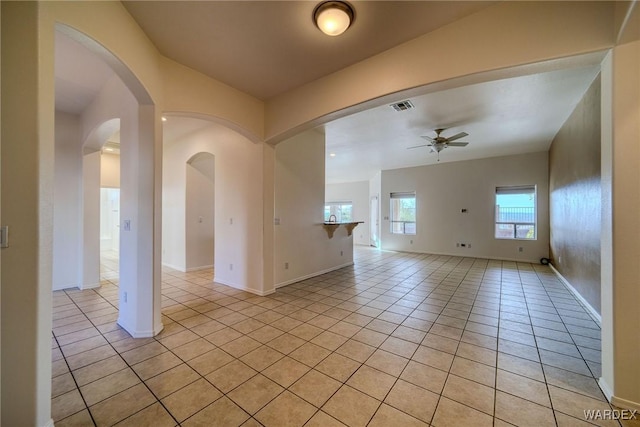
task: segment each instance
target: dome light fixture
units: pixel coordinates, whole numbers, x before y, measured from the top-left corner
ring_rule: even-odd
[[[327,1],[321,3],[315,8],[313,16],[316,26],[324,33],[330,36],[337,36],[345,32],[354,20],[354,13],[353,9],[348,3],[341,1]]]

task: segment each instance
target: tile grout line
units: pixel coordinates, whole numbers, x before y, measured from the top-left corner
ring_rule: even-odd
[[[93,423],[94,427],[97,426],[94,418],[88,406],[84,396],[80,389],[74,374],[69,365],[65,355],[59,345],[57,338],[53,332],[52,333],[53,337],[56,341],[60,350],[66,365],[73,380],[77,390],[84,404],[86,410],[89,414],[90,418]],[[69,415],[64,418],[67,418],[81,412],[81,410]]]
[[[138,379],[152,395],[156,400],[169,414],[178,425],[181,425],[155,394],[138,374],[121,354],[105,336],[101,330],[95,325],[91,319],[87,319],[105,340],[110,347],[111,347],[130,370],[135,374]],[[85,405],[86,409],[89,413],[94,424],[97,425],[92,412],[87,404],[83,394],[76,381],[76,385]],[[104,401],[134,387],[139,384],[136,384],[125,389],[98,402],[94,403],[94,405]],[[116,422],[120,422],[136,414],[153,405],[153,403],[144,407],[134,413],[129,415],[122,419]],[[75,376],[69,366],[69,368],[75,382]],[[82,310],[75,301],[73,301],[78,309]],[[66,363],[66,356],[63,355]],[[99,379],[105,378],[111,374],[101,378]],[[94,381],[100,380],[98,379]]]
[[[544,281],[540,279],[538,272],[537,272],[534,267],[533,271],[540,282],[542,287],[550,301],[557,313],[558,313],[557,308],[553,299],[549,296],[548,291],[545,285],[544,286]],[[557,409],[553,409],[553,400],[552,400],[548,382],[547,379],[547,374],[543,367],[543,373],[545,380],[545,382],[554,414],[555,419],[557,424],[557,418],[555,413]],[[558,315],[563,325],[568,332],[571,339],[574,345],[579,350],[577,345],[574,340],[573,335],[566,326],[563,318]],[[586,362],[581,353],[581,358],[591,373],[591,378],[596,379],[590,366]],[[573,417],[573,415],[557,410],[561,413],[577,419],[577,417]],[[539,354],[539,349],[537,343],[537,337],[534,333],[534,338],[536,341],[536,346]],[[604,403],[605,401],[609,407],[609,408],[613,408],[605,397]],[[618,426],[622,426],[619,420],[616,419]],[[563,387],[557,387],[571,392],[573,391],[568,390]],[[542,367],[544,365],[542,362],[542,358],[540,358]],[[589,422],[586,420],[580,420],[582,421]],[[555,367],[558,369],[562,369],[564,368],[559,368]],[[600,389],[600,392],[604,395]],[[593,397],[587,396],[591,398]],[[576,393],[579,394],[583,393]]]
[[[307,344],[318,345],[312,342],[316,337],[326,332],[330,332],[346,340],[334,349],[320,346],[330,351],[326,357],[311,366],[304,363],[309,369],[299,378],[287,387],[283,387],[283,390],[254,413],[256,414],[286,391],[292,393],[305,401],[302,397],[294,393],[290,388],[309,372],[316,370],[317,366],[329,357],[336,354],[354,361],[360,365],[344,380],[339,382],[340,386],[319,408],[312,404],[315,409],[307,423],[321,411],[333,418],[333,416],[320,409],[343,387],[372,356],[376,351],[381,350],[406,359],[410,362],[417,351],[438,320],[429,321],[421,317],[414,318],[430,324],[428,329],[415,329],[426,335],[418,343],[398,335],[393,335],[402,325],[413,330],[413,326],[405,326],[404,322],[409,318],[413,318],[412,314],[419,310],[419,306],[432,297],[439,302],[443,296],[447,297],[445,304],[441,306],[437,303],[438,316],[450,316],[450,314],[443,314],[451,302],[458,304],[469,304],[465,301],[454,301],[458,299],[468,299],[471,290],[474,294],[471,305],[471,309],[466,315],[465,325],[462,329],[462,335],[457,339],[456,352],[463,341],[463,335],[467,330],[473,309],[478,300],[483,288],[482,280],[487,276],[488,266],[485,262],[483,273],[483,278],[477,283],[464,283],[466,279],[473,270],[473,265],[467,265],[464,276],[458,277],[459,272],[457,269],[466,257],[451,257],[443,259],[443,257],[430,255],[424,256],[413,256],[407,260],[398,255],[394,255],[363,264],[365,268],[353,268],[344,273],[326,275],[324,279],[319,281],[304,281],[313,287],[315,291],[304,293],[302,284],[289,292],[283,294],[280,299],[273,298],[270,300],[279,302],[278,307],[285,305],[290,305],[297,308],[292,311],[284,310],[282,314],[272,308],[264,307],[256,302],[248,301],[254,298],[231,291],[227,293],[218,291],[210,288],[206,285],[199,283],[204,278],[185,276],[181,278],[177,276],[170,276],[176,280],[175,285],[170,285],[174,292],[163,294],[163,303],[167,299],[173,302],[169,307],[181,305],[181,310],[174,311],[177,313],[187,309],[194,311],[194,315],[178,320],[171,319],[171,314],[165,316],[180,328],[166,337],[185,331],[190,331],[194,333],[197,338],[170,348],[154,337],[155,341],[189,367],[189,363],[173,351],[200,339],[205,339],[221,351],[223,345],[245,337],[255,339],[249,336],[253,332],[266,326],[271,326],[271,322],[262,321],[255,318],[260,314],[270,311],[292,319],[301,320],[289,315],[306,310],[314,314],[302,322],[299,326],[307,324],[319,328],[320,332],[312,337],[302,339],[303,343],[299,348]],[[240,336],[220,346],[213,344],[204,337],[211,334],[202,335],[191,331],[193,327],[186,327],[182,322],[202,314],[213,321],[219,322],[225,329],[230,329],[238,332]],[[241,314],[247,319],[227,324],[219,321],[220,317],[214,319],[206,315],[198,309],[197,300],[203,300],[202,305],[210,302],[216,304],[221,308],[225,308],[229,304],[244,302],[251,306],[235,307],[230,311]],[[344,335],[330,330],[333,326],[342,322],[359,327],[358,331],[366,330],[383,334],[384,338],[380,344],[372,345],[353,338],[356,334]],[[346,343],[352,341],[373,347],[373,352],[362,362],[336,352]],[[409,357],[381,348],[391,337],[418,345]],[[518,268],[520,290],[527,308],[530,325],[533,325],[530,309],[531,299],[536,299],[536,295],[526,291],[528,280],[522,281],[524,271]],[[367,422],[371,422],[381,408],[384,401],[407,368],[408,362],[398,375],[393,375],[395,378],[393,383]],[[393,329],[388,332],[380,332],[381,329],[369,329],[367,326],[376,320],[393,323]],[[257,329],[237,329],[233,327],[251,318],[264,324]],[[494,399],[493,422],[496,423],[495,411],[496,407],[497,391],[498,358],[500,351],[496,348],[494,387]],[[367,324],[362,325],[343,320],[352,314],[358,314],[371,317]],[[368,292],[367,301],[363,303],[357,303],[358,307],[340,308],[357,296]],[[336,321],[330,327],[319,326],[310,322],[320,316],[326,316]],[[534,269],[534,274],[538,275],[538,282],[535,287],[540,286],[556,311],[555,299],[552,300],[544,281],[540,279],[538,271]],[[244,364],[241,358],[255,350],[266,347],[278,351],[268,345],[271,340],[264,342],[260,339],[258,347],[238,357],[231,354],[232,361],[239,361]],[[349,315],[339,318],[324,314],[331,309],[338,309],[348,311]],[[500,302],[498,312],[498,332],[501,328],[500,323],[502,312],[501,308],[504,282],[500,280]],[[366,314],[357,313],[359,310],[367,307],[380,311],[377,315],[371,316],[370,312]],[[263,312],[256,314],[246,314],[242,312],[255,307],[265,308]],[[86,318],[104,339],[109,332],[115,331],[104,332],[95,325],[92,319]],[[409,295],[412,296],[410,304],[406,306],[397,304]],[[290,355],[297,350],[296,349],[284,354],[282,358],[288,357],[302,364],[296,357]],[[537,352],[540,358],[537,336],[532,327],[532,333]],[[438,399],[430,421],[432,421],[440,401],[443,395],[441,391],[438,395]],[[112,306],[112,300],[102,294],[94,293]],[[332,307],[319,312],[323,307],[319,305],[309,310],[309,307],[317,304],[322,304]],[[277,328],[283,334],[288,334],[294,337],[301,338],[287,331]],[[457,263],[454,267],[447,263],[453,258],[457,259]],[[277,362],[277,361],[256,372],[261,373]],[[546,375],[543,370],[547,392],[550,398]],[[430,277],[439,281],[437,285],[427,280]],[[451,373],[451,367],[450,365],[446,375],[445,383]],[[246,382],[246,380],[227,393],[223,393],[223,397]],[[443,323],[438,323],[443,327],[458,327]],[[199,379],[203,378],[214,387],[216,387],[198,372]],[[84,313],[73,298],[69,297],[71,301]],[[68,369],[74,379],[73,374],[63,353]],[[217,301],[229,299],[225,304],[218,304]],[[371,306],[368,304],[380,300],[380,304]],[[453,289],[451,280],[453,279],[458,282]],[[209,299],[214,291],[217,299]],[[161,402],[154,393],[150,390],[156,401]],[[363,275],[362,281],[354,278],[359,275]],[[171,297],[171,293],[182,300],[176,300]],[[107,339],[107,343],[115,350],[111,341]],[[125,360],[126,366],[133,370],[132,366]],[[412,417],[412,415],[396,408],[395,409]],[[577,347],[573,338],[573,334],[569,333],[573,343]],[[188,385],[173,391],[172,393],[178,392]],[[487,336],[484,332],[474,332],[480,335]],[[348,290],[357,290],[358,292],[351,294]],[[505,268],[501,267],[501,278],[504,272]],[[146,384],[134,370],[140,381]],[[250,419],[256,420],[255,416],[249,415]],[[60,347],[57,338],[54,334],[58,347]],[[166,407],[163,408],[173,417]],[[215,369],[222,369],[226,364]],[[433,314],[432,310],[424,312]],[[461,357],[454,353],[453,357]],[[119,351],[115,352],[122,358]],[[210,282],[214,287],[216,282]],[[399,318],[404,318],[397,324]],[[555,338],[546,338],[555,341]],[[421,279],[418,283],[413,281]],[[565,320],[561,317],[563,325]],[[498,335],[495,340],[500,340]],[[483,344],[479,347],[486,348]],[[372,366],[371,369],[379,370]],[[163,281],[163,287],[167,283]],[[384,309],[379,307],[386,305]],[[387,317],[380,318],[386,314]],[[421,308],[420,313],[425,309]],[[366,391],[365,395],[370,396]],[[453,317],[457,318],[453,312]],[[438,334],[438,336],[447,336]],[[76,382],[76,387],[79,388]]]

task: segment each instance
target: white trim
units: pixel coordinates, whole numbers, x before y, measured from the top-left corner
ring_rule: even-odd
[[[84,290],[100,288],[102,283],[98,282],[97,283],[85,285],[84,284],[80,287],[77,287],[81,290]]]
[[[51,419],[42,427],[54,427],[54,421],[55,420]]]
[[[184,273],[187,272],[191,272],[208,269],[213,268],[214,268],[214,265],[210,265],[194,267],[190,268],[179,267],[171,264],[166,263],[162,263],[162,266],[170,268]]]
[[[640,403],[617,397],[614,395],[612,390],[606,382],[604,378],[600,377],[598,380],[598,384],[605,396],[608,401],[613,405],[620,408],[625,409],[640,411]]]
[[[613,397],[613,392],[605,380],[604,377],[599,377],[598,382],[598,384],[603,393],[604,394],[606,399],[611,402],[611,401]]]
[[[214,267],[214,265],[204,265],[206,266],[201,266],[189,268],[186,269],[186,272],[190,272],[199,271],[201,270],[210,269]]]
[[[610,402],[611,404],[624,409],[628,409],[633,410],[640,411],[640,403],[631,401],[613,396],[612,395]]]
[[[153,337],[157,335],[161,332],[164,326],[161,322],[159,325],[156,325],[154,330],[141,330],[143,331],[136,330],[132,330],[128,328],[124,321],[119,317],[116,323],[123,328],[134,338],[148,338]],[[160,328],[159,330],[155,330],[158,328]]]
[[[239,285],[224,281],[225,280],[220,280],[214,276],[213,280],[215,284],[221,284],[236,289],[254,294],[260,296],[266,296],[271,294],[275,292],[275,290],[263,291]]]
[[[170,268],[176,270],[180,272],[186,272],[186,268],[185,270],[184,267],[179,267],[171,264],[165,263],[163,261],[162,266]]]
[[[563,277],[561,273],[550,263],[549,266],[551,269],[565,286],[579,301],[589,313],[593,319],[601,328],[602,320],[601,315],[597,312],[585,298],[573,287],[567,279]]]
[[[378,248],[372,247],[376,249],[388,252],[411,253],[423,254],[428,255],[445,256],[449,256],[463,258],[470,258],[482,260],[482,259],[500,261],[517,262],[535,264],[540,264],[540,260],[538,259],[533,260],[499,257],[476,255],[466,254],[458,254],[442,252],[413,251],[396,249],[382,248]]]
[[[276,284],[275,287],[276,289],[281,287],[301,281],[314,277],[324,274],[346,267],[354,265],[354,262],[349,262],[344,264],[333,267],[313,273],[283,282]]]
[[[161,320],[159,323],[154,326],[154,336],[156,336],[162,332],[164,328],[164,325]]]

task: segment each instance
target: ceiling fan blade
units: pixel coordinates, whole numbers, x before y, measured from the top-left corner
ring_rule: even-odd
[[[431,144],[427,144],[425,145],[421,145],[409,147],[406,148],[408,149],[412,149],[426,147],[431,146]]]
[[[421,138],[425,139],[431,142],[434,141],[434,138],[427,136],[421,136]]]
[[[450,137],[446,138],[448,142],[453,141],[467,136],[469,135],[465,132],[461,132],[457,134]]]
[[[463,147],[468,145],[468,142],[451,142],[446,144],[449,146],[458,147]]]

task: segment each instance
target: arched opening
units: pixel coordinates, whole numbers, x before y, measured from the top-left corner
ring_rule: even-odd
[[[215,156],[205,152],[201,152],[191,157],[186,163],[185,208],[185,265],[187,271],[201,270],[214,267],[215,246]]]
[[[101,150],[100,179],[100,273],[102,280],[117,280],[119,276],[120,228],[120,135],[119,130],[108,139]]]
[[[218,283],[257,293],[262,292],[262,182],[254,177],[262,176],[264,146],[253,142],[241,134],[212,118],[204,120],[200,117],[179,116],[171,114],[164,124],[162,204],[163,227],[162,262],[165,267],[182,272],[213,268],[213,280]]]
[[[54,279],[57,272],[69,269],[74,271],[74,280],[61,281],[54,289],[76,287],[82,289],[99,288],[103,279],[111,279],[112,294],[106,302],[104,322],[115,322],[134,337],[153,336],[162,329],[159,305],[160,297],[159,250],[152,243],[159,234],[159,200],[156,193],[159,188],[159,157],[154,154],[159,147],[156,122],[160,122],[148,93],[127,67],[95,41],[70,27],[56,24],[55,64],[56,90],[56,133],[62,134],[61,142],[70,141],[62,151],[56,137],[56,174],[54,209],[60,215],[54,215]],[[65,209],[73,209],[76,220],[71,222],[65,214]],[[62,241],[72,249],[73,258],[63,250]],[[62,204],[60,198],[73,199],[71,204]],[[101,254],[104,262],[101,276]]]

